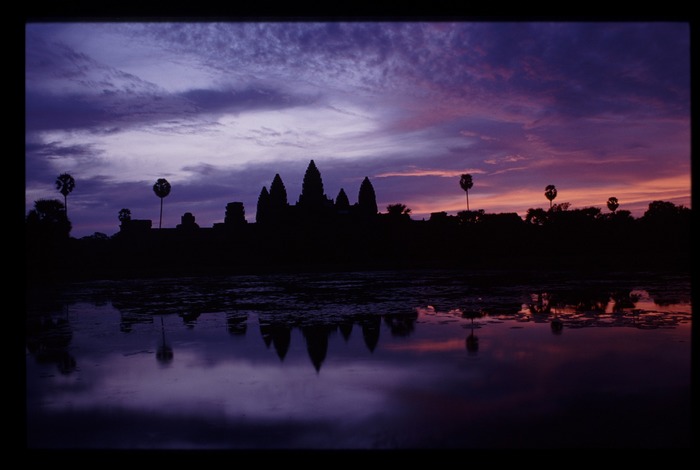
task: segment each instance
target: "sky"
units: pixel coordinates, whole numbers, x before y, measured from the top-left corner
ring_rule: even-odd
[[[334,200],[342,188],[354,205],[362,180],[368,176],[374,188],[380,213],[390,204],[406,204],[414,220],[428,220],[434,211],[453,215],[467,208],[467,196],[459,185],[460,175],[470,173],[474,183],[468,194],[469,208],[490,213],[515,212],[524,217],[529,208],[549,208],[544,189],[552,183],[559,191],[554,203],[570,202],[570,209],[596,206],[606,213],[608,197],[617,197],[620,209],[640,218],[652,200],[663,200],[691,208],[690,23],[680,21],[636,22],[513,22],[389,21],[85,22],[29,22],[25,24],[25,214],[40,199],[64,199],[55,186],[57,175],[68,172],[77,182],[67,201],[73,237],[118,233],[120,209],[129,209],[133,219],[151,219],[157,227],[161,202],[151,188],[158,178],[167,178],[173,190],[163,201],[163,227],[175,227],[189,211],[203,228],[223,221],[228,202],[243,202],[247,221],[255,222],[257,199],[263,187],[269,188],[276,173],[283,179],[290,205],[297,203],[305,170],[313,159],[321,174],[326,195]]]

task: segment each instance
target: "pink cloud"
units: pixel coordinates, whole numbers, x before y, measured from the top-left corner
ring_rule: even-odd
[[[463,174],[467,173],[472,174],[481,174],[486,173],[482,170],[478,169],[454,170],[426,169],[413,168],[405,171],[390,172],[386,172],[374,175],[375,178],[400,177],[420,177],[431,176],[452,178],[456,177],[458,178]]]

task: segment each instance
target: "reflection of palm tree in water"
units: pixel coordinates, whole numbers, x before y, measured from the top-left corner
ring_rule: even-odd
[[[475,326],[474,323],[474,319],[483,315],[480,311],[472,311],[466,311],[461,315],[465,318],[470,318],[470,333],[465,340],[467,352],[471,355],[477,354],[479,347],[479,341],[478,337],[474,333]]]
[[[563,329],[563,322],[558,316],[556,312],[555,312],[553,317],[551,321],[550,322],[551,330],[553,334],[561,334],[561,333]]]
[[[466,348],[469,354],[475,354],[478,352],[479,346],[479,342],[478,338],[474,333],[472,328],[470,332],[470,333],[466,339]]]
[[[162,364],[166,364],[173,360],[174,354],[172,349],[166,341],[163,317],[161,316],[162,335],[161,340],[156,355],[157,360]]]
[[[531,313],[544,314],[548,314],[553,313],[553,316],[550,321],[550,327],[553,334],[561,334],[563,327],[563,322],[561,318],[559,318],[556,306],[556,302],[552,302],[551,294],[544,292],[539,292],[537,296],[537,303],[529,305]]]
[[[529,305],[530,313],[550,313],[550,301],[548,293],[544,292],[539,292],[537,295],[537,301]]]
[[[613,307],[612,309],[614,313],[622,313],[626,310],[633,309],[641,297],[637,294],[632,293],[630,289],[617,289],[611,293],[611,298],[613,302]]]

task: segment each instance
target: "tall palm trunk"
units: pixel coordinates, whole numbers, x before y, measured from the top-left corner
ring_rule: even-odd
[[[471,210],[469,208],[468,189],[467,191],[465,191],[466,198],[467,204],[467,211]]]
[[[161,201],[160,208],[160,214],[159,225],[159,229],[163,228],[162,227],[162,221],[163,203],[163,199],[161,196],[160,201]]]

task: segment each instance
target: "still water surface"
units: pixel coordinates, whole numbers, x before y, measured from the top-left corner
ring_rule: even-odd
[[[27,446],[32,449],[285,449],[653,447],[690,447],[691,324],[690,277],[683,275],[628,275],[597,279],[562,273],[543,278],[449,271],[382,272],[231,276],[75,283],[52,293],[33,291],[28,304],[26,348]]]

